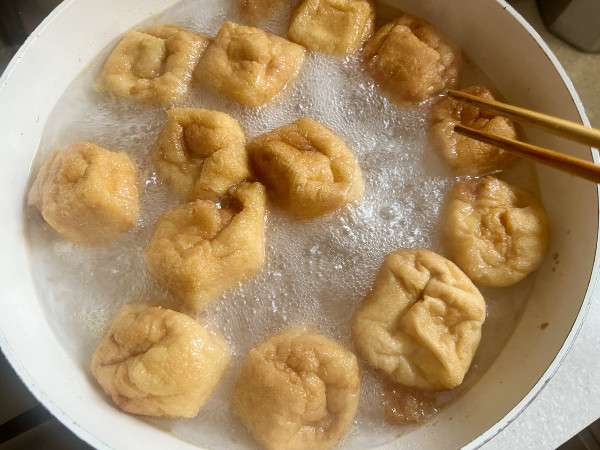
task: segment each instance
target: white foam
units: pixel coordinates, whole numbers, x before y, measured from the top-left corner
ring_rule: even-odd
[[[177,421],[155,420],[149,421],[183,439],[205,447],[239,449],[254,446],[228,409],[231,386],[237,375],[241,360],[249,349],[264,338],[290,325],[308,324],[350,346],[350,316],[370,286],[384,255],[400,247],[426,247],[442,252],[438,235],[440,206],[454,179],[430,148],[426,138],[426,121],[429,105],[401,108],[391,104],[362,72],[357,58],[335,59],[310,53],[297,81],[270,105],[254,109],[243,107],[197,87],[181,104],[225,111],[239,119],[250,138],[307,114],[337,131],[355,151],[367,183],[364,201],[330,216],[306,222],[296,222],[273,208],[269,214],[267,264],[260,275],[226,294],[202,315],[201,320],[225,334],[235,356],[217,392],[195,420]],[[48,121],[39,150],[37,164],[53,149],[80,140],[89,140],[114,150],[128,151],[142,172],[142,215],[138,228],[106,249],[83,249],[63,241],[30,209],[28,222],[34,277],[49,320],[63,344],[85,368],[99,336],[116,309],[125,302],[170,299],[145,272],[142,254],[156,217],[176,202],[157,181],[147,156],[165,118],[160,108],[135,105],[101,96],[93,90],[93,83],[106,51],[67,90]],[[531,280],[508,290],[485,291],[490,311],[476,362],[463,389],[467,389],[487,369],[512,332],[529,291]],[[345,442],[346,448],[361,449],[385,443],[408,429],[384,424],[379,385],[365,367],[359,414]],[[194,30],[214,34],[225,18],[237,18],[233,1],[186,0],[155,21],[181,24]],[[268,23],[269,29],[281,32],[286,24],[281,18]],[[471,69],[470,79],[481,76]]]

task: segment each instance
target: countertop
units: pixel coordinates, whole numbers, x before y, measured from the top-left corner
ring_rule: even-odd
[[[600,299],[594,299],[588,312],[586,320],[572,349],[556,374],[533,402],[518,418],[496,437],[483,447],[487,450],[496,449],[550,449],[558,447],[600,417],[600,358],[597,353],[600,346]],[[89,448],[54,419],[48,419],[42,408],[31,410],[37,403],[14,374],[4,358],[0,353],[0,425],[5,424],[8,420],[28,411],[33,411],[12,422],[13,427],[26,427],[39,421],[40,425],[0,446],[4,449],[42,448],[67,450]],[[600,128],[600,54],[587,54],[579,52],[552,35],[544,29],[537,11],[534,0],[512,0],[511,4],[539,31],[566,69],[582,99],[593,126]],[[2,442],[2,433],[0,429],[0,442]],[[0,61],[3,55],[0,50]]]

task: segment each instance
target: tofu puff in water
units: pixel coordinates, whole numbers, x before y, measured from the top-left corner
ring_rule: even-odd
[[[405,249],[387,255],[378,273],[372,290],[359,306],[353,317],[352,326],[353,341],[358,352],[370,365],[384,373],[391,381],[407,387],[428,391],[452,389],[461,384],[469,368],[480,341],[482,328],[486,315],[485,299],[467,276],[451,261],[431,251],[419,249]]]
[[[155,279],[190,309],[199,311],[235,284],[255,275],[263,266],[265,258],[265,207],[266,199],[264,187],[259,183],[241,183],[217,203],[207,200],[196,200],[166,212],[158,219],[153,234],[145,252],[146,266]]]
[[[256,25],[259,23],[267,21],[275,16],[279,11],[284,9],[286,5],[286,0],[239,0],[239,5],[240,15],[242,19],[252,25]]]
[[[174,104],[187,92],[193,71],[201,55],[209,43],[209,38],[204,35],[184,30],[173,25],[158,25],[138,31],[134,30],[126,33],[109,56],[105,63],[98,81],[98,86],[101,90],[109,92],[118,97],[128,98],[140,102],[156,104]]]
[[[297,8],[293,14],[287,36],[293,41],[304,46],[309,49],[332,55],[343,55],[357,51],[373,32],[375,19],[375,9],[370,0],[304,0]]]
[[[460,62],[460,51],[446,41],[437,29],[423,19],[407,15],[403,15],[379,29],[364,46],[364,63],[368,72],[390,97],[397,103],[417,103],[425,100],[456,84],[458,79]]]
[[[229,188],[250,177],[245,146],[245,135],[239,123],[229,115],[221,112],[202,109],[184,108],[174,108],[167,111],[168,120],[157,141],[152,157],[154,165],[160,178],[179,195],[186,200],[201,199],[215,199],[225,194]]]
[[[245,105],[258,106],[270,101],[290,83],[296,78],[304,61],[305,51],[303,47],[280,37],[260,29],[241,25],[227,21],[222,26],[217,35],[205,51],[194,73],[194,78],[201,84]]]
[[[434,145],[455,172],[461,175],[480,175],[504,169],[516,160],[515,154],[492,145],[464,136],[454,131],[454,125],[460,124],[503,137],[513,139],[517,138],[517,131],[513,122],[505,117],[487,112],[476,106],[450,97],[445,97],[432,107],[430,136]],[[494,97],[489,89],[481,86],[471,86],[461,91],[489,100],[494,100]]]
[[[549,225],[545,210],[540,202],[529,193],[493,177],[458,182],[449,193],[443,229],[448,249],[452,258],[477,285],[495,287],[505,287],[515,284],[540,267],[547,251],[549,236]]]
[[[305,117],[256,138],[247,146],[251,166],[257,176],[267,187],[273,200],[283,208],[299,218],[310,218],[329,213],[346,205],[361,199],[364,191],[362,172],[353,154],[341,138],[320,123]]]
[[[232,409],[258,443],[267,450],[325,450],[335,447],[350,428],[358,406],[360,387],[360,374],[356,357],[335,341],[304,328],[292,328],[269,338],[250,351],[243,365],[232,395]]]
[[[54,152],[41,167],[29,192],[28,203],[36,207],[49,225],[64,238],[74,243],[89,246],[97,246],[108,245],[122,234],[135,226],[139,215],[139,198],[135,165],[126,154],[110,151],[92,143],[84,143],[71,144],[65,149]]]
[[[93,356],[91,366],[92,375],[120,409],[129,413],[148,416],[183,417],[188,418],[195,417],[213,392],[229,362],[230,354],[227,344],[220,336],[211,333],[190,317],[168,309],[142,304],[129,304],[119,310]]]

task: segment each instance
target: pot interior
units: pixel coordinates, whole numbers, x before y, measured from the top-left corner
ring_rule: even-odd
[[[27,245],[23,237],[22,195],[26,190],[27,168],[39,145],[46,120],[65,89],[81,70],[119,34],[176,2],[134,0],[125,5],[112,1],[100,8],[90,0],[68,1],[43,25],[20,54],[23,59],[5,73],[0,93],[2,103],[8,105],[0,123],[1,135],[6,136],[7,164],[2,168],[5,191],[15,198],[2,198],[2,205],[18,219],[7,223],[7,250],[2,258],[3,297],[14,316],[0,318],[1,344],[8,357],[36,395],[63,421],[91,443],[100,447],[126,448],[133,443],[154,447],[192,446],[159,429],[119,413],[109,405],[88,378],[87,367],[60,344],[54,328],[49,325],[31,282]],[[430,423],[413,429],[385,446],[391,448],[454,448],[469,443],[496,424],[530,392],[559,353],[577,318],[586,294],[594,262],[598,224],[597,193],[594,185],[554,170],[538,167],[540,193],[551,220],[552,239],[548,257],[532,283],[530,296],[516,329],[499,357],[477,382]],[[576,103],[561,75],[536,41],[503,4],[492,1],[464,0],[459,8],[452,4],[431,0],[406,0],[400,5],[405,11],[425,17],[452,39],[483,71],[509,102],[573,120],[581,120]],[[590,159],[589,149],[572,145],[533,129],[525,129],[528,140]],[[54,67],[43,79],[38,78],[37,67]]]

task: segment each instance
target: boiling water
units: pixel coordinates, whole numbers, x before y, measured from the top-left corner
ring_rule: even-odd
[[[229,410],[230,391],[246,352],[266,337],[291,325],[309,325],[351,347],[350,320],[354,309],[368,291],[384,255],[401,247],[424,247],[443,253],[439,235],[439,217],[443,199],[455,179],[429,146],[426,135],[429,103],[414,107],[397,107],[380,94],[370,79],[362,73],[357,58],[336,59],[309,53],[299,78],[271,104],[258,108],[246,108],[196,87],[181,104],[225,111],[239,120],[250,138],[307,114],[338,132],[355,152],[366,180],[365,199],[330,216],[304,222],[296,221],[272,208],[267,219],[267,263],[260,275],[228,292],[199,317],[200,321],[223,334],[231,345],[232,361],[219,388],[195,420],[149,420],[184,440],[209,448],[253,448],[253,444]],[[140,167],[142,212],[137,228],[106,249],[84,249],[58,238],[33,209],[27,211],[34,277],[47,317],[64,345],[85,371],[95,346],[112,315],[123,303],[156,300],[167,307],[177,305],[146,273],[142,255],[157,216],[177,203],[155,177],[148,154],[165,120],[164,110],[111,99],[97,93],[92,86],[109,48],[72,83],[54,109],[45,129],[35,165],[36,169],[50,151],[84,139],[111,149],[126,151]],[[531,279],[509,289],[483,291],[489,308],[481,345],[462,390],[467,389],[487,370],[511,334],[531,288]],[[384,424],[380,385],[368,369],[364,368],[360,407],[352,430],[345,440],[344,448],[361,449],[386,443],[408,429]],[[236,20],[236,1],[186,0],[154,20],[160,23],[174,23],[212,35],[226,18]],[[506,175],[530,186],[535,182],[530,166],[520,165]],[[468,66],[463,81],[487,81],[474,67]],[[285,21],[274,19],[264,27],[283,35]],[[457,396],[456,392],[439,397],[442,404]]]

